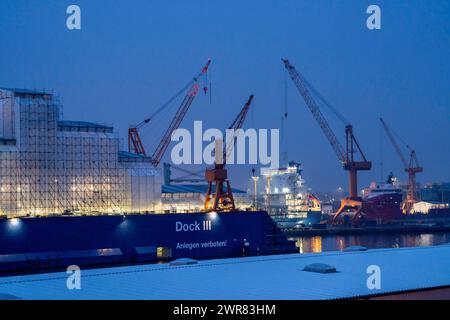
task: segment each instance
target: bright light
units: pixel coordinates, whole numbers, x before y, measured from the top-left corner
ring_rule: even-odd
[[[212,211],[208,213],[209,218],[214,219],[218,218],[217,217],[217,212],[213,211]]]
[[[283,190],[283,193],[289,193],[290,192],[289,188],[285,187],[281,190]]]
[[[19,225],[20,223],[20,219],[18,218],[10,218],[9,220],[8,218],[8,223],[13,227],[15,227]]]

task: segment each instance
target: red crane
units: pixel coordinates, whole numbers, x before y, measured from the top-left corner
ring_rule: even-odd
[[[180,125],[199,90],[199,86],[198,82],[200,78],[207,74],[211,59],[210,58],[202,69],[200,73],[196,76],[185,86],[167,102],[160,107],[154,114],[137,125],[129,128],[128,133],[128,144],[129,152],[145,156],[147,155],[139,134],[140,129],[151,121],[153,117],[164,109],[188,88],[190,87],[182,102],[160,142],[151,157],[151,162],[156,168],[170,143],[170,139],[172,134]],[[206,85],[204,88],[205,94],[207,90]]]
[[[371,170],[371,162],[367,160],[358,143],[353,133],[353,129],[351,124],[345,125],[346,144],[346,148],[344,149],[329,125],[309,91],[308,84],[304,78],[287,59],[281,59],[291,78],[304,100],[307,106],[323,132],[343,166],[345,170],[349,172],[349,197],[341,200],[341,205],[333,218],[334,222],[342,212],[347,209],[357,210],[354,217],[360,216],[362,207],[362,201],[357,192],[357,172],[363,170]],[[362,161],[356,161],[354,156],[357,151],[362,156]]]
[[[208,185],[204,208],[207,211],[231,211],[235,210],[235,205],[230,184],[227,175],[227,169],[225,168],[227,160],[227,156],[231,154],[232,149],[235,145],[237,134],[237,130],[242,128],[244,122],[254,96],[251,94],[247,101],[228,129],[233,129],[233,136],[231,136],[225,147],[222,143],[223,154],[220,160],[216,158],[216,161],[213,169],[207,169],[205,173],[205,177],[208,183]],[[212,191],[212,185],[215,184],[215,192]],[[224,189],[224,185],[226,185],[226,190]]]
[[[418,200],[416,186],[416,173],[423,172],[423,167],[419,166],[415,151],[407,145],[407,147],[410,151],[410,157],[409,162],[407,161],[394,137],[393,133],[382,118],[379,119],[382,124],[384,129],[394,148],[399,156],[401,161],[404,166],[404,169],[408,174],[407,194],[405,199],[402,204],[402,211],[405,213],[410,213],[413,206]]]

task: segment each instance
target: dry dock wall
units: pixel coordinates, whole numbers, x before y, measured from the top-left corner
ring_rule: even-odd
[[[52,217],[42,218],[7,219],[0,220],[0,262],[13,259],[10,255],[14,255],[19,260],[32,256],[36,259],[44,259],[49,256],[62,258],[73,257],[82,252],[91,257],[94,251],[111,259],[114,253],[118,261],[127,262],[132,261],[139,250],[155,255],[163,249],[165,259],[173,259],[182,257],[201,258],[226,257],[272,253],[275,244],[286,244],[286,238],[277,234],[278,239],[273,239],[274,234],[267,227],[269,217],[266,212],[239,212],[211,214],[200,213],[180,214],[154,214],[119,216]]]

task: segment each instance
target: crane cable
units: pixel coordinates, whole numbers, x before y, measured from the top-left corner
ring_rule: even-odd
[[[350,123],[338,110],[321,95],[310,82],[306,80],[304,76],[303,77],[304,81],[306,84],[310,89],[317,97],[333,114],[345,125],[351,124]]]
[[[166,102],[157,109],[152,115],[142,122],[140,123],[143,125],[147,123],[162,111],[167,107],[176,99],[188,89],[193,83],[197,81],[197,80],[198,79],[194,78]]]

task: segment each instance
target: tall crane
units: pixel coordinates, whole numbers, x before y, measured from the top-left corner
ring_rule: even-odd
[[[235,205],[231,187],[227,175],[227,169],[225,168],[227,161],[227,157],[230,156],[236,142],[237,135],[237,131],[242,128],[244,122],[253,99],[253,95],[250,95],[247,101],[228,129],[232,129],[233,135],[230,137],[225,146],[221,144],[223,154],[219,155],[219,159],[216,152],[216,158],[214,168],[206,170],[205,175],[208,185],[204,208],[207,211],[231,211],[235,210]],[[214,193],[211,186],[215,183],[215,191]],[[226,185],[226,190],[224,189],[224,185]]]
[[[182,102],[165,133],[151,157],[151,163],[156,167],[158,166],[166,150],[170,143],[170,139],[173,132],[178,128],[185,116],[189,108],[196,96],[199,90],[199,85],[198,83],[201,78],[207,74],[211,59],[208,59],[207,63],[205,64],[200,73],[196,76],[176,94],[164,104],[151,116],[143,120],[142,122],[135,126],[130,127],[128,131],[128,144],[129,152],[145,156],[147,155],[141,139],[140,137],[139,130],[153,119],[153,117],[164,109],[174,100],[190,87]],[[208,90],[205,85],[204,91]]]
[[[419,165],[417,158],[416,153],[414,149],[407,145],[407,147],[410,151],[410,157],[409,161],[407,161],[394,137],[393,133],[385,122],[381,117],[380,120],[387,135],[398,155],[404,167],[405,172],[407,172],[408,176],[407,192],[406,199],[402,203],[402,212],[410,214],[414,204],[418,201],[417,195],[416,184],[416,173],[423,172],[423,168]]]
[[[357,192],[357,171],[370,170],[372,165],[370,161],[367,160],[354,135],[352,125],[347,123],[345,127],[346,145],[345,150],[342,146],[323,115],[308,88],[309,86],[305,79],[287,59],[282,59],[283,63],[291,78],[305,102],[307,106],[323,132],[345,170],[349,172],[349,196],[341,201],[341,205],[332,220],[336,221],[338,217],[344,210],[349,209],[356,210],[355,217],[361,215],[362,201]],[[363,161],[355,161],[355,152],[359,152]]]

